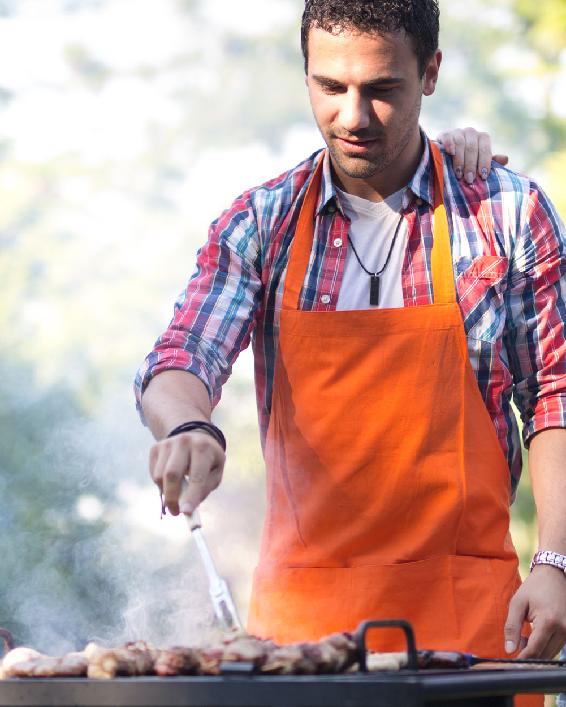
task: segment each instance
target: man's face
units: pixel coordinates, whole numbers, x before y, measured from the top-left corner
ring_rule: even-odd
[[[384,36],[349,31],[333,34],[318,28],[312,28],[309,33],[307,86],[315,119],[329,149],[337,172],[352,178],[368,179],[382,172],[399,159],[419,137],[418,125],[422,95],[430,95],[434,90],[441,58],[440,52],[429,62],[424,77],[420,76],[418,62],[411,40],[403,31]]]

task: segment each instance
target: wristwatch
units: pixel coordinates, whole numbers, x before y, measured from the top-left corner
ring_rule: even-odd
[[[530,565],[530,570],[531,572],[536,565],[550,565],[562,570],[566,575],[566,556],[552,551],[545,550],[543,551],[538,551],[533,558]]]

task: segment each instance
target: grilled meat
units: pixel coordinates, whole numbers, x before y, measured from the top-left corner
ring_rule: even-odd
[[[356,644],[349,634],[335,634],[316,642],[279,646],[272,642],[242,633],[227,635],[213,645],[199,648],[180,647],[158,650],[142,641],[130,643],[118,648],[106,648],[93,643],[89,644],[82,653],[71,653],[59,658],[46,656],[29,649],[15,649],[8,654],[3,662],[3,677],[70,677],[86,675],[90,678],[109,679],[119,676],[159,675],[164,676],[187,675],[217,675],[221,673],[222,663],[239,662],[252,664],[258,672],[269,674],[319,674],[344,672],[357,662]]]
[[[44,678],[53,677],[85,677],[87,673],[88,660],[84,653],[69,653],[61,657],[53,657],[44,655],[28,648],[16,648],[8,653],[2,662],[1,678],[26,677]]]
[[[165,677],[168,676],[195,675],[200,673],[201,662],[199,654],[195,649],[187,647],[174,647],[167,649],[158,650],[156,659],[154,665],[154,671],[157,675]]]
[[[129,642],[125,646],[118,648],[105,648],[91,642],[85,649],[85,654],[88,660],[88,669],[87,674],[89,678],[104,679],[111,679],[118,675],[129,676],[135,676],[153,674],[154,663],[158,652],[152,647],[143,641]]]
[[[388,671],[397,671],[407,667],[408,662],[407,653],[383,653],[371,652],[367,654],[366,661],[369,672]]]
[[[199,650],[200,673],[206,675],[220,674],[222,662],[240,662],[251,663],[257,668],[261,668],[267,659],[269,652],[276,648],[275,644],[268,640],[264,640],[242,633],[235,633],[224,637],[220,643],[205,647]]]
[[[266,661],[261,668],[262,672],[270,674],[319,674],[344,672],[357,662],[357,650],[355,642],[349,634],[334,634],[316,643],[299,643],[275,647],[270,652]]]
[[[8,652],[4,657],[0,666],[0,680],[11,676],[9,672],[15,664],[27,661],[34,658],[43,657],[41,653],[33,649],[25,647],[18,647]]]

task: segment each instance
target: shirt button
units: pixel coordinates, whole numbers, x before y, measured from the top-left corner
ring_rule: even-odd
[[[421,198],[417,198],[416,203],[418,206],[422,206],[423,204],[423,200]]]
[[[333,245],[338,248],[342,246],[343,242],[344,241],[340,238],[336,238],[333,242]]]
[[[327,210],[329,214],[332,214],[336,212],[336,210],[337,210],[335,205],[331,203],[331,204],[328,205]]]
[[[321,302],[326,305],[330,303],[331,299],[330,295],[326,294],[321,296]]]

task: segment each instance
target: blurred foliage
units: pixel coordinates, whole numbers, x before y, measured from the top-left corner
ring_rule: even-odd
[[[566,3],[562,0],[514,0],[512,6],[525,30],[528,41],[533,48],[546,62],[552,71],[566,46]]]
[[[94,518],[87,520],[79,514],[77,503],[82,496],[101,503],[110,501],[110,489],[102,484],[92,472],[95,459],[88,459],[84,449],[73,447],[73,431],[80,423],[83,413],[71,392],[62,385],[42,390],[35,386],[33,372],[16,365],[3,365],[0,370],[0,494],[2,498],[2,512],[0,516],[0,550],[2,580],[0,584],[0,625],[12,631],[18,643],[42,642],[43,650],[49,650],[50,641],[67,642],[68,649],[74,648],[73,638],[78,635],[85,641],[89,638],[88,627],[95,625],[101,629],[117,621],[121,606],[104,567],[104,560],[89,553],[106,527],[104,521]],[[68,631],[72,622],[73,632]]]
[[[513,6],[516,13],[527,45],[535,55],[536,61],[532,69],[533,76],[544,85],[543,114],[540,121],[543,130],[547,137],[546,152],[541,156],[544,173],[548,176],[548,189],[555,202],[558,209],[564,218],[566,214],[566,189],[564,189],[564,174],[566,170],[566,109],[560,117],[555,113],[552,100],[557,90],[553,80],[560,69],[566,65],[566,2],[562,0],[546,0],[542,2],[535,0],[514,0]],[[561,91],[565,90],[564,82]]]

